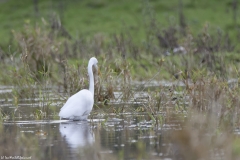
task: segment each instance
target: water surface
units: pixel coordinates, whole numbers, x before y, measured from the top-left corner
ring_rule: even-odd
[[[170,135],[175,130],[181,130],[180,121],[185,117],[181,114],[176,114],[173,116],[166,116],[167,109],[162,109],[154,113],[161,117],[163,121],[157,121],[150,115],[147,107],[150,103],[149,92],[145,92],[146,87],[153,88],[156,93],[156,86],[150,85],[145,87],[143,83],[143,88],[139,88],[127,102],[122,100],[123,95],[120,91],[114,92],[116,99],[108,103],[107,109],[100,108],[102,103],[96,103],[88,121],[76,121],[60,120],[57,115],[65,100],[64,94],[58,93],[50,88],[43,91],[36,90],[31,95],[16,97],[13,93],[14,88],[10,86],[0,86],[0,105],[3,115],[3,123],[0,129],[1,133],[1,148],[0,153],[4,156],[19,156],[30,157],[34,159],[112,159],[172,159],[177,152],[177,147],[171,141]],[[144,109],[139,112],[135,111],[140,108]],[[120,112],[117,110],[124,110],[124,112]]]

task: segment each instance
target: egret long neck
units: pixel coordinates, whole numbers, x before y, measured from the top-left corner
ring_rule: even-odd
[[[94,80],[92,67],[93,65],[94,64],[90,63],[88,65],[88,73],[90,81],[89,82],[89,90],[92,94],[94,97]]]

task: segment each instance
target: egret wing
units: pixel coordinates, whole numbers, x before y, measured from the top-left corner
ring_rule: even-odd
[[[81,91],[75,94],[68,99],[66,103],[61,109],[59,115],[60,117],[64,118],[79,117],[86,116],[91,112],[93,104],[93,97],[91,92],[87,90],[81,90]]]

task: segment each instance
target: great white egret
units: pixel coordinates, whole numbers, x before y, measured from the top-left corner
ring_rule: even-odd
[[[65,104],[61,109],[59,113],[59,115],[61,119],[78,120],[87,120],[87,118],[91,111],[93,107],[94,101],[94,80],[92,67],[95,66],[97,69],[97,64],[98,62],[96,58],[94,57],[92,57],[89,61],[88,66],[89,84],[89,90],[85,89],[84,89],[73,95],[69,98]]]

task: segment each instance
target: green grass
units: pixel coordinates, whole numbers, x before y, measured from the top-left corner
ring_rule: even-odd
[[[227,61],[219,61],[219,53],[210,54],[213,58],[205,63],[200,62],[208,58],[205,53],[197,54],[196,56],[191,53],[184,56],[175,55],[163,57],[166,48],[161,48],[157,39],[156,34],[165,27],[171,25],[177,28],[178,22],[178,0],[164,1],[150,0],[134,1],[98,0],[82,1],[78,0],[64,1],[51,0],[53,1],[43,0],[39,1],[39,17],[34,11],[33,0],[17,1],[9,0],[1,2],[0,9],[0,17],[2,30],[0,30],[0,37],[5,37],[0,40],[0,46],[8,53],[12,54],[15,52],[20,53],[25,51],[24,47],[17,51],[13,49],[8,52],[9,39],[11,38],[19,43],[28,38],[31,42],[31,35],[25,36],[18,38],[9,36],[12,29],[17,31],[14,33],[28,34],[32,29],[34,34],[40,28],[42,37],[38,41],[39,35],[32,44],[29,41],[29,48],[34,43],[37,54],[42,53],[42,48],[51,50],[53,44],[60,47],[59,51],[54,51],[55,56],[59,58],[59,56],[64,54],[64,42],[67,41],[69,50],[68,54],[72,54],[75,42],[75,40],[83,40],[81,44],[77,43],[78,48],[82,47],[84,51],[80,50],[76,50],[76,55],[66,58],[70,65],[75,65],[86,66],[89,57],[93,56],[97,56],[101,63],[101,58],[109,60],[107,65],[101,67],[112,68],[115,72],[119,72],[119,68],[126,69],[129,71],[133,79],[151,78],[157,74],[157,79],[174,79],[174,75],[186,70],[190,72],[199,68],[207,67],[216,72],[221,72],[221,65],[226,62],[228,68],[233,68],[230,74],[235,75],[235,69],[239,65],[231,62],[239,62],[239,55],[235,53],[225,53],[221,56]],[[188,0],[183,3],[186,21],[189,26],[187,31],[191,32],[195,39],[189,41],[187,37],[180,36],[176,38],[183,47],[187,43],[195,43],[185,49],[195,50],[197,43],[195,42],[197,38],[196,34],[200,32],[203,33],[201,39],[207,38],[203,34],[217,33],[216,28],[221,28],[227,32],[236,33],[236,30],[227,30],[232,24],[232,13],[229,4],[225,1],[220,3],[216,0],[209,2],[205,0],[199,1]],[[50,16],[54,11],[62,18],[61,23],[72,36],[74,40],[69,40],[65,37],[53,39],[54,43],[52,44],[44,42],[51,42],[49,36],[51,27],[45,25],[41,28],[42,18],[49,20]],[[115,66],[116,59],[122,59],[121,54],[126,54],[127,67],[121,62]],[[147,40],[147,29],[152,34],[153,40]],[[151,18],[157,22],[156,28],[150,26]],[[211,47],[216,43],[219,35],[216,34],[209,39],[215,39]],[[1,77],[1,81],[6,83],[13,82]],[[209,30],[201,32],[206,25],[210,25]],[[101,33],[104,38],[94,38],[95,35]],[[40,24],[40,27],[32,27],[35,23]],[[59,68],[59,62],[56,62],[55,69]],[[28,27],[23,27],[26,22],[30,23]],[[28,32],[19,32],[20,29],[30,31]],[[132,48],[137,48],[137,53],[135,54]],[[100,41],[102,45],[98,46],[96,41]],[[212,62],[216,68],[210,68]],[[112,36],[114,33],[123,35]],[[146,45],[150,45],[150,49],[148,50]],[[99,54],[94,52],[99,49]],[[158,64],[164,59],[163,64]],[[109,49],[112,53],[108,55]],[[48,59],[55,61],[52,57]]]
[[[33,24],[37,23],[41,23],[41,19],[42,17],[48,20],[50,15],[54,12],[61,16],[63,26],[68,30],[73,37],[77,37],[79,34],[84,35],[91,36],[97,33],[101,33],[105,35],[109,35],[115,33],[119,33],[126,29],[132,33],[137,41],[140,42],[145,38],[145,24],[149,23],[150,17],[155,17],[158,24],[163,28],[171,24],[178,24],[178,0],[162,1],[152,0],[148,2],[147,0],[140,1],[134,0],[130,1],[126,0],[119,1],[113,0],[80,0],[61,1],[51,0],[41,0],[38,5],[39,9],[39,16],[37,16],[34,10],[33,1],[31,0],[18,1],[14,0],[10,0],[6,1],[0,2],[0,38],[1,36],[0,45],[8,45],[10,37],[11,30],[18,30],[23,29],[24,22],[29,21]],[[208,22],[214,29],[219,28],[228,32],[233,36],[236,34],[236,30],[232,27],[233,25],[231,5],[229,5],[227,0],[220,2],[216,0],[208,1],[207,0],[199,1],[188,0],[183,2],[185,19],[192,33],[195,34],[199,32]]]

